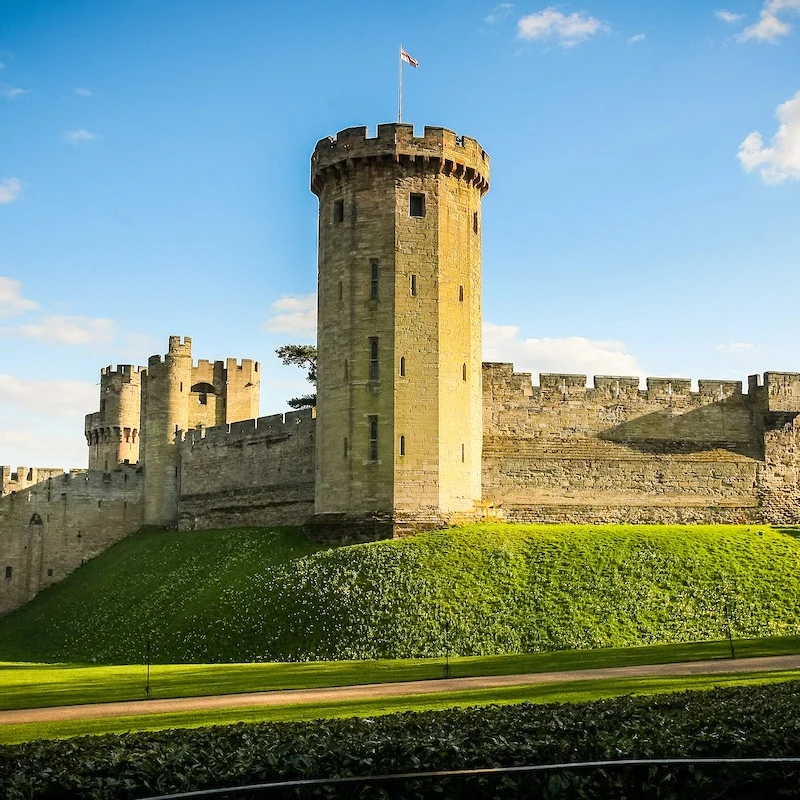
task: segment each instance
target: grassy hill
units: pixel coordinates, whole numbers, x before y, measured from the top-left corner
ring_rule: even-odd
[[[762,526],[581,526],[476,525],[399,540],[329,549],[309,542],[295,529],[242,529],[185,533],[147,531],[126,539],[0,622],[0,659],[116,663],[143,662],[148,635],[154,662],[198,662],[418,657],[452,654],[491,654],[725,638],[730,630],[739,638],[800,632],[800,541],[788,533]]]

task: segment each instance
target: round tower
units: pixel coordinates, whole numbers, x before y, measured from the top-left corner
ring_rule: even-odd
[[[89,452],[89,470],[108,472],[115,469],[122,463],[136,463],[139,459],[139,450],[141,390],[141,373],[139,368],[129,365],[118,365],[115,371],[111,366],[101,369],[100,394],[100,411],[86,416],[85,431]]]
[[[142,440],[141,449],[145,469],[144,484],[144,522],[148,525],[168,525],[176,520],[179,489],[179,476],[180,454],[176,434],[189,429],[189,401],[192,385],[192,358],[190,337],[169,336],[168,352],[163,359],[157,355],[150,357],[142,379]]]
[[[472,511],[481,497],[481,199],[488,189],[489,158],[478,142],[442,128],[426,127],[422,137],[415,137],[411,124],[378,125],[377,137],[368,139],[365,127],[350,128],[317,143],[311,162],[311,189],[319,198],[318,307],[318,375],[316,479],[316,523],[324,526],[326,514],[389,519],[394,534],[403,527],[420,528]]]

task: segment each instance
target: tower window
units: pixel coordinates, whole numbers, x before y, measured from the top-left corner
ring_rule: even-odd
[[[405,377],[406,371],[405,357],[404,356],[400,358],[399,370],[399,374],[401,377]]]
[[[378,415],[371,415],[368,417],[369,431],[369,460],[374,462],[378,460]]]
[[[459,302],[463,302],[464,298],[464,289],[463,285],[459,285]]]
[[[344,217],[344,200],[336,200],[334,203],[334,209],[333,220],[335,224],[343,223]]]
[[[465,381],[467,380],[467,366],[465,362],[463,365],[462,363],[462,380]]]
[[[410,197],[409,215],[413,217],[425,217],[425,194],[412,193]]]
[[[473,212],[473,231],[476,235],[478,232],[478,214],[477,212]]]
[[[343,457],[347,459],[349,452],[348,441],[347,437],[344,437],[343,442]]]
[[[417,296],[417,276],[413,273],[410,277],[410,292],[411,296]]]
[[[465,445],[463,442],[461,445],[461,460],[463,464],[465,461]]]
[[[399,455],[401,456],[405,456],[405,437],[406,436],[402,435],[399,438]]]
[[[105,414],[106,403],[105,399],[101,399],[100,402],[100,417],[103,418]]]
[[[379,263],[377,259],[374,259],[370,261],[371,267],[370,299],[374,300],[378,300],[379,282],[378,284],[379,267]]]
[[[343,302],[343,283],[341,280],[338,285],[338,296],[339,302]]]
[[[348,380],[349,378],[349,368],[348,361],[346,358],[343,362],[343,376],[344,380]]]
[[[6,579],[10,579],[12,577],[12,573],[13,571],[12,566],[6,566],[5,571],[5,575]]]
[[[369,381],[376,381],[379,379],[378,364],[378,337],[370,337],[369,340],[370,352],[369,375]]]

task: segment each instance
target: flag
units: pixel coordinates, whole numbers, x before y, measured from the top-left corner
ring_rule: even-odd
[[[419,62],[411,56],[405,50],[401,48],[400,55],[401,61],[404,61],[414,68],[418,67]]]

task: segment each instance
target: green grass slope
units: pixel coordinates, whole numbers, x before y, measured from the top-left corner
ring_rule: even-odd
[[[186,533],[146,532],[126,539],[23,608],[0,621],[0,660],[141,663],[147,637],[151,637],[153,661],[181,663],[246,661],[428,657],[445,653],[471,655],[617,646],[725,638],[729,626],[735,638],[797,633],[800,629],[800,542],[788,533],[761,526],[561,526],[476,525],[399,540],[328,549],[312,544],[294,529],[245,529]]]

